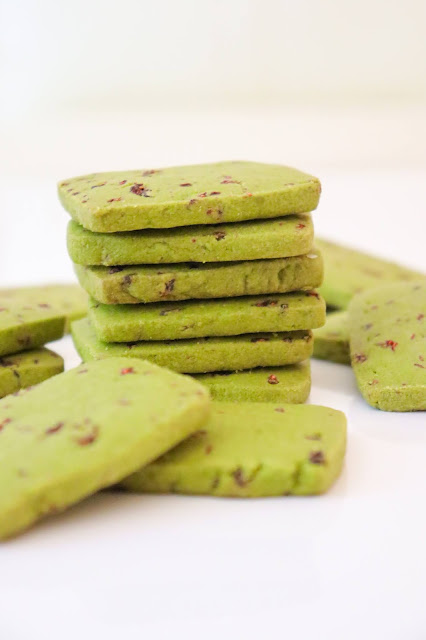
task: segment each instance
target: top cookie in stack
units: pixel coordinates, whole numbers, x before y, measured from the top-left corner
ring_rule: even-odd
[[[324,302],[312,289],[322,282],[322,259],[313,249],[313,227],[309,212],[317,207],[321,186],[317,179],[292,168],[246,162],[225,162],[164,169],[93,174],[64,181],[58,186],[61,201],[73,218],[68,231],[68,248],[81,284],[93,296],[89,320],[74,324],[74,338],[81,355],[87,359],[126,353],[138,357],[144,357],[186,373],[247,369],[259,366],[279,366],[301,361],[310,355],[312,348],[311,329],[324,323]]]

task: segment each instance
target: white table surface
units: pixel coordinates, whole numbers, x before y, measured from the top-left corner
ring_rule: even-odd
[[[358,394],[350,367],[313,360],[313,385],[310,401],[343,410],[348,417],[349,439],[345,471],[330,492],[323,497],[246,500],[171,496],[137,496],[109,493],[98,494],[62,515],[43,522],[24,535],[0,546],[0,640],[137,639],[246,639],[273,638],[345,640],[422,640],[426,638],[426,414],[391,414],[370,409]],[[387,256],[425,270],[425,168],[345,171],[317,167],[325,189],[315,220],[317,233]],[[73,274],[64,245],[66,218],[56,201],[54,180],[66,175],[34,172],[23,177],[12,172],[2,181],[2,214],[0,218],[0,285],[70,280]],[[79,361],[68,337],[56,345],[70,367]]]

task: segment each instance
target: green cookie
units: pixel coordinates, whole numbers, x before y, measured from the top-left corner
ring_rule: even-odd
[[[214,371],[233,371],[271,366],[280,366],[300,362],[311,356],[313,341],[311,332],[296,332],[276,334],[251,334],[231,337],[205,338],[164,342],[106,343],[99,341],[88,319],[83,319],[72,324],[72,334],[75,346],[83,360],[87,361],[112,357],[123,356],[145,359],[179,372],[192,374]]]
[[[94,233],[71,221],[68,226],[67,241],[69,255],[76,264],[100,266],[133,265],[190,262],[220,262],[289,257],[309,253],[313,244],[313,225],[310,215],[290,215],[282,218],[220,225],[189,226],[171,229],[151,229],[139,231],[116,233]]]
[[[24,391],[0,401],[0,538],[7,538],[25,529],[43,516],[60,511],[104,487],[114,484],[151,461],[204,425],[210,409],[208,392],[194,380],[159,368],[153,364],[126,358],[119,358],[85,364]]]
[[[351,358],[359,389],[367,402],[372,406],[387,411],[411,411],[426,410],[426,280],[415,283],[396,283],[377,289],[370,290],[353,298],[348,311]]]
[[[171,300],[218,298],[273,293],[281,293],[314,288],[321,284],[323,275],[322,257],[313,253],[308,255],[279,259],[213,264],[183,263],[176,265],[165,265],[160,268],[156,265],[129,267],[86,267],[75,265],[75,269],[81,285],[97,301],[106,304],[125,304],[144,303]]]
[[[276,368],[255,369],[247,371],[215,373],[198,375],[196,379],[209,389],[213,399],[222,401],[243,402],[247,401],[258,402],[284,402],[295,404],[305,402],[309,395],[311,386],[310,365],[308,361],[302,363]]]
[[[325,276],[320,292],[329,307],[340,309],[346,309],[353,296],[360,292],[396,281],[414,282],[424,275],[420,273],[385,260],[380,259],[365,253],[321,239],[315,238],[315,245],[321,251],[324,261]]]
[[[314,331],[314,346],[313,357],[338,363],[347,364],[351,364],[349,341],[349,335],[347,311],[338,311],[336,312],[328,313],[326,317],[326,322],[324,326]]]
[[[63,181],[59,185],[59,197],[64,207],[78,223],[91,231],[111,232],[153,228],[169,228],[188,225],[209,224],[275,217],[312,211],[318,204],[321,187],[318,179],[289,167],[248,162],[223,162],[219,163],[157,169],[100,173],[82,176]]]
[[[34,385],[63,371],[64,367],[63,359],[57,354],[45,348],[19,353],[0,358],[0,398],[24,388]]]
[[[89,311],[89,315],[98,338],[105,342],[131,342],[145,340],[173,340],[194,338],[208,336],[228,336],[248,333],[305,330],[322,326],[325,321],[325,303],[316,292],[295,292],[286,294],[217,299],[211,300],[156,303],[135,305],[103,305],[92,300]]]
[[[248,497],[319,494],[325,492],[339,475],[342,467],[346,445],[346,420],[343,413],[326,407],[311,405],[289,405],[266,403],[213,403],[212,414],[203,429],[151,464],[123,481],[122,485],[128,490],[138,492],[205,494],[220,496]]]

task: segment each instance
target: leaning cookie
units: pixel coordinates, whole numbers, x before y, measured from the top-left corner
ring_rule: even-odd
[[[345,364],[350,364],[351,360],[350,357],[349,334],[347,312],[342,311],[328,313],[326,317],[326,322],[324,326],[314,330],[314,344],[313,357],[319,359]]]

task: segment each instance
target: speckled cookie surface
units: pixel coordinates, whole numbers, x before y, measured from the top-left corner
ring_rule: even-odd
[[[159,368],[150,363],[124,358],[118,358],[98,362],[88,363],[0,401],[0,538],[6,538],[26,528],[43,516],[62,510],[103,487],[111,485],[156,458],[203,425],[209,413],[210,405],[208,394],[202,386],[193,380]]]
[[[377,258],[369,254],[327,241],[316,237],[314,243],[323,255],[325,275],[320,291],[328,306],[338,309],[346,309],[353,296],[360,292],[396,281],[402,281],[406,282],[415,281],[425,275],[391,262]]]
[[[249,260],[286,257],[305,254],[311,250],[313,242],[313,225],[310,215],[290,215],[278,219],[250,221],[231,224],[189,226],[172,229],[151,229],[139,231],[116,233],[94,233],[71,221],[68,226],[67,239],[68,253],[75,264],[105,266],[191,262],[215,262]]]
[[[64,364],[62,357],[57,354],[45,348],[39,349],[6,356],[0,358],[0,398],[24,388],[37,384],[48,378],[63,372]]]
[[[316,292],[296,292],[294,293],[209,300],[156,303],[136,305],[103,305],[92,300],[89,309],[90,320],[99,339],[105,342],[131,342],[143,340],[176,340],[202,337],[227,336],[259,332],[275,332],[305,330],[322,326],[325,321],[325,303]]]
[[[85,267],[75,264],[75,269],[81,285],[96,301],[106,304],[129,304],[174,300],[217,298],[287,292],[305,289],[313,289],[321,284],[323,275],[322,257],[316,253],[280,259],[262,260],[240,262],[199,264],[189,263],[127,267]]]
[[[211,416],[202,430],[151,464],[123,481],[122,485],[130,491],[166,493],[203,494],[218,496],[248,497],[320,494],[327,490],[338,476],[342,467],[346,445],[346,420],[343,413],[326,407],[311,405],[297,405],[266,403],[228,403],[214,402]]]
[[[314,330],[314,346],[313,357],[343,364],[351,364],[350,352],[348,320],[346,311],[335,311],[327,314],[325,326],[319,328]]]
[[[399,283],[368,291],[355,297],[348,308],[351,358],[359,389],[368,403],[377,408],[388,411],[405,411],[426,410],[426,280],[415,283]]]
[[[302,363],[282,367],[255,369],[246,371],[205,374],[197,376],[197,380],[208,388],[213,399],[222,401],[243,402],[284,402],[294,404],[305,402],[309,396],[311,384],[310,365],[307,361]]]
[[[60,200],[65,208],[77,222],[92,231],[111,232],[153,228],[169,228],[188,225],[213,224],[263,218],[270,218],[295,213],[311,212],[318,204],[321,188],[319,180],[295,169],[283,166],[239,161],[166,168],[100,173],[77,177],[60,182],[58,187]]]
[[[121,356],[145,359],[179,372],[192,374],[216,371],[243,370],[257,367],[280,366],[300,362],[311,356],[313,342],[312,333],[308,331],[274,334],[252,334],[236,336],[160,342],[106,343],[99,341],[87,318],[72,323],[72,334],[75,346],[84,361]]]

